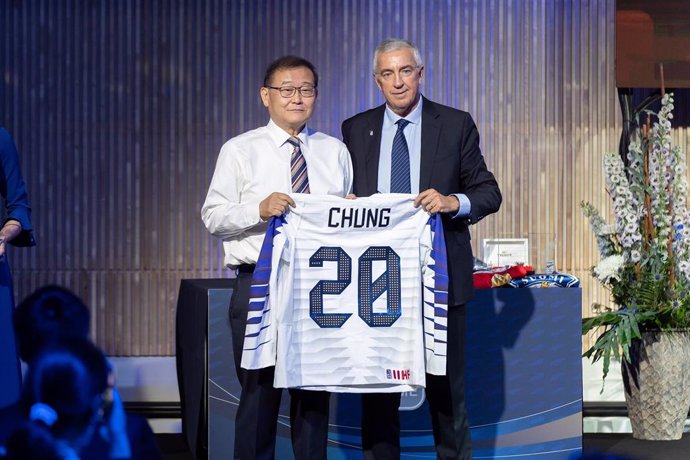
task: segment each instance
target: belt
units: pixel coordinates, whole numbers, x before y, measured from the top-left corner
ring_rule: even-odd
[[[242,264],[238,266],[237,267],[237,272],[240,273],[248,273],[250,274],[254,272],[256,265],[254,264]]]

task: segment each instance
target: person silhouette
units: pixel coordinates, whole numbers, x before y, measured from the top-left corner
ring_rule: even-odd
[[[28,421],[10,436],[6,446],[8,459],[18,459],[58,458],[65,460],[80,459],[80,451],[88,445],[109,402],[108,389],[109,366],[103,353],[87,339],[72,338],[52,343],[37,354],[29,367],[23,389],[22,404],[28,415]],[[130,453],[126,452],[121,456],[112,458],[128,458]]]
[[[31,220],[31,211],[26,186],[20,170],[19,155],[13,139],[5,128],[0,127],[0,195],[4,201],[5,221],[0,223],[0,351],[0,376],[0,407],[8,406],[17,402],[20,396],[21,374],[13,327],[14,295],[13,284],[7,250],[9,245],[17,247],[28,247],[36,245]]]
[[[55,285],[46,285],[29,294],[17,307],[14,316],[14,326],[17,337],[17,346],[20,358],[31,367],[36,357],[42,350],[62,341],[76,339],[89,340],[90,314],[89,309],[78,296],[66,288]],[[132,459],[163,460],[152,431],[146,419],[139,415],[125,412],[119,393],[116,388],[111,367],[109,365],[109,396],[113,398],[105,417],[99,421],[98,432],[81,452],[81,457],[85,460],[99,460],[110,457],[117,451],[127,450]],[[27,418],[26,410],[20,402],[0,409],[0,446],[4,445],[10,434],[21,426]]]

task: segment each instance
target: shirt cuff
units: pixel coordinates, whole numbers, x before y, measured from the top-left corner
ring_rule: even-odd
[[[459,194],[451,194],[458,199],[459,204],[459,208],[457,213],[453,217],[453,219],[460,218],[468,218],[471,213],[471,204],[467,196],[463,194],[457,193]]]
[[[260,203],[253,203],[249,203],[243,204],[245,207],[245,213],[244,213],[246,221],[244,227],[249,228],[262,223],[267,222],[262,219],[260,215]]]

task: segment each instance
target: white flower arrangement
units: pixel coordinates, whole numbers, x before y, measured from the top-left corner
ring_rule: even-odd
[[[690,215],[687,208],[686,158],[679,147],[671,145],[671,124],[673,105],[673,94],[664,94],[658,114],[649,111],[646,124],[637,126],[631,138],[626,157],[626,164],[618,153],[605,154],[606,189],[612,200],[615,222],[610,226],[590,203],[583,202],[581,206],[595,234],[601,259],[591,272],[610,291],[617,309],[595,303],[594,308],[598,315],[583,320],[583,334],[601,326],[606,328],[594,345],[583,354],[595,361],[604,358],[604,378],[607,374],[610,357],[618,358],[621,351],[624,358],[629,360],[629,346],[632,340],[640,337],[640,329],[670,329],[690,327]],[[651,118],[655,116],[657,121],[651,125]]]

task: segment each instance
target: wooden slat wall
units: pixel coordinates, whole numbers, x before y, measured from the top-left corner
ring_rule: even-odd
[[[591,284],[586,269],[597,261],[595,242],[577,206],[583,198],[608,211],[601,169],[602,153],[617,148],[620,125],[614,78],[614,1],[431,0],[387,1],[354,0],[160,1],[127,0],[94,2],[87,0],[22,1],[0,0],[0,124],[9,129],[19,147],[24,175],[28,183],[39,247],[10,251],[18,298],[44,283],[59,283],[73,288],[88,301],[94,310],[93,335],[109,353],[119,355],[169,355],[174,353],[174,313],[179,280],[188,277],[225,277],[221,245],[204,230],[198,216],[220,147],[226,139],[268,121],[257,94],[266,65],[281,54],[300,54],[314,61],[321,75],[319,100],[312,126],[339,137],[342,119],[383,102],[370,74],[372,48],[386,36],[406,37],[419,44],[427,66],[423,93],[435,101],[471,111],[478,125],[486,158],[498,178],[505,196],[503,210],[474,228],[474,248],[486,237],[531,237],[536,262],[542,264],[549,241],[557,241],[557,267],[583,278],[585,311],[593,300],[605,300],[605,293]],[[688,146],[688,132],[683,131],[679,138]]]

